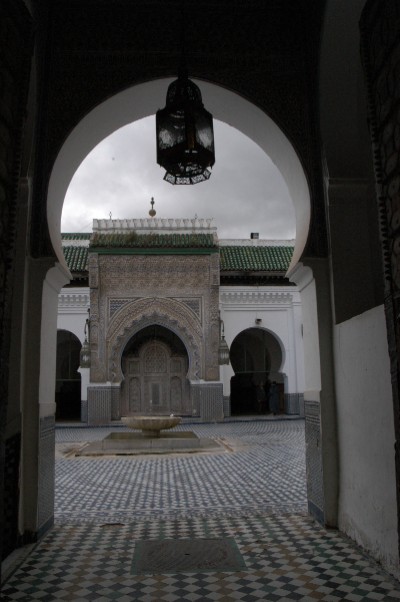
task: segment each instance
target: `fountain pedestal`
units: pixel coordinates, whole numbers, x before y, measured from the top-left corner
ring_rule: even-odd
[[[131,429],[140,429],[142,433],[132,432],[115,432],[111,433],[101,441],[90,442],[75,454],[76,456],[123,455],[161,454],[172,453],[217,452],[226,451],[217,441],[207,438],[200,438],[191,431],[165,433],[159,434],[164,430],[170,429],[181,423],[181,417],[171,416],[128,416],[122,418],[122,422]]]

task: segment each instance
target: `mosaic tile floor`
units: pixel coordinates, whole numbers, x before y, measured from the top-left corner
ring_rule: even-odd
[[[2,601],[60,600],[79,602],[117,600],[122,602],[139,601],[153,602],[196,601],[255,601],[314,600],[341,601],[379,600],[386,602],[400,599],[399,585],[336,532],[328,532],[318,526],[308,517],[299,515],[270,515],[265,517],[198,519],[142,521],[137,523],[105,525],[56,526],[35,549],[4,587]],[[137,573],[133,563],[135,547],[140,541],[198,539],[233,538],[245,563],[246,569],[234,571],[177,571],[173,573]]]
[[[301,512],[306,510],[304,429],[303,421],[281,421],[224,425],[198,425],[190,427],[198,436],[216,438],[223,443],[226,453],[180,454],[155,458],[137,457],[59,457],[56,463],[56,518],[57,523],[74,524],[103,521],[122,522],[144,518],[190,518],[198,516],[241,515],[279,511]],[[56,432],[58,449],[73,450],[81,446],[82,442],[105,437],[111,429],[63,429]]]
[[[256,423],[223,425],[197,425],[200,436],[219,436],[232,451],[224,454],[134,460],[129,466],[125,458],[99,459],[75,458],[70,454],[75,445],[99,435],[100,429],[81,429],[83,434],[77,434],[75,429],[57,430],[58,451],[57,470],[57,521],[55,526],[33,550],[3,586],[1,600],[99,602],[110,600],[158,602],[191,601],[216,601],[353,600],[400,600],[400,585],[338,532],[323,529],[304,513],[304,433],[302,421],[289,422]],[[158,548],[145,542],[159,542],[159,549],[171,549],[171,541],[184,541],[184,555],[190,555],[194,544],[206,543],[215,542],[209,571],[205,569],[204,557],[180,560],[177,554],[175,571],[167,570],[154,551]],[[233,545],[239,558],[236,566],[224,556],[224,550]],[[151,547],[149,561],[138,562],[136,551]],[[298,510],[287,512],[284,495],[290,495],[289,505],[295,505]]]

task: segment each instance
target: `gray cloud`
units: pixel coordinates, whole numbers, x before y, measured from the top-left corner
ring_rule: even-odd
[[[210,180],[194,186],[173,186],[163,181],[164,170],[156,164],[155,133],[155,117],[136,122],[115,132],[96,147],[88,156],[74,175],[65,199],[62,217],[62,232],[91,231],[93,218],[108,218],[111,211],[113,218],[139,218],[147,216],[150,206],[150,198],[154,197],[158,217],[213,217],[220,238],[248,238],[251,232],[259,232],[261,238],[295,238],[294,209],[285,182],[277,169],[266,155],[254,142],[223,122],[215,122],[216,161]]]

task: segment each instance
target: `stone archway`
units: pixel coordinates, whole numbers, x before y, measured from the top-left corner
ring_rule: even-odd
[[[289,139],[270,117],[256,105],[263,106],[266,111],[269,103],[263,102],[264,84],[257,90],[258,84],[253,89],[234,85],[230,86],[216,75],[215,82],[221,81],[221,86],[206,82],[200,83],[206,105],[217,118],[235,127],[252,139],[269,155],[280,171],[287,185],[294,204],[296,217],[296,244],[291,267],[295,266],[305,247],[309,229],[310,217],[310,198],[309,185],[316,190],[318,176],[311,175],[311,167],[315,167],[315,162],[309,160],[315,149],[311,149],[313,136],[306,135],[301,142],[302,134],[298,135],[297,107],[295,133],[288,126],[286,130],[297,143],[297,152]],[[117,128],[142,117],[155,113],[164,99],[166,87],[171,80],[164,79],[137,85],[111,96],[113,89],[108,100],[99,104],[84,117],[66,139],[54,164],[49,183],[47,201],[47,216],[51,240],[62,265],[64,260],[61,250],[59,226],[62,205],[66,190],[74,172],[87,153],[102,139]],[[118,383],[118,378],[123,375],[118,373],[118,354],[114,354],[108,375],[112,382]],[[311,245],[312,252],[319,246],[324,250],[323,227],[321,239],[317,242],[315,234]],[[160,72],[150,66],[146,71],[146,77],[159,76]],[[306,177],[301,161],[310,168],[310,173]],[[306,126],[309,120],[305,119],[305,131],[313,131]],[[247,67],[239,67],[239,80],[242,68],[247,71]],[[227,88],[237,89],[239,94],[232,92]],[[315,203],[320,205],[320,197],[316,198]],[[314,216],[315,230],[319,228]],[[245,95],[256,104],[245,100]],[[310,144],[308,157],[306,144]],[[280,123],[288,125],[286,121],[282,119]],[[120,337],[129,334],[121,332]],[[274,114],[279,117],[279,111]]]
[[[165,92],[172,79],[159,79],[134,86],[116,94],[100,104],[81,120],[65,141],[54,164],[49,182],[47,201],[47,214],[50,236],[55,250],[61,263],[65,262],[61,247],[60,227],[62,207],[67,189],[74,174],[81,163],[93,148],[106,137],[121,127],[139,119],[155,114],[164,100]],[[303,166],[293,146],[285,134],[267,114],[253,104],[234,92],[209,82],[200,81],[204,102],[215,118],[234,127],[258,144],[263,151],[269,156],[280,172],[287,185],[295,209],[296,229],[296,237],[295,248],[290,268],[294,267],[301,256],[306,244],[310,225],[310,192]]]
[[[47,201],[47,215],[51,239],[61,264],[65,262],[62,254],[59,225],[63,201],[68,186],[77,168],[89,152],[105,137],[117,129],[135,120],[155,113],[164,98],[166,88],[172,79],[162,79],[134,86],[116,94],[100,104],[83,118],[66,139],[53,166],[49,182]],[[311,211],[309,181],[302,164],[300,156],[289,139],[272,119],[262,110],[241,96],[221,86],[202,81],[201,87],[205,103],[216,118],[236,128],[257,143],[273,161],[279,170],[287,186],[295,208],[296,224],[296,241],[290,269],[294,267],[304,251],[309,231]],[[109,361],[107,380],[119,387],[122,380],[120,350],[133,331],[141,327],[137,321],[118,334],[118,340],[107,340],[107,354]],[[200,371],[194,369],[193,354],[189,352],[189,370],[194,379],[203,378]],[[181,338],[187,337],[187,345],[189,350],[197,347],[192,342],[192,335],[189,328]],[[157,319],[156,315],[147,315],[148,324]],[[172,328],[177,328],[176,324],[164,323]],[[200,365],[202,355],[200,353],[198,361]]]

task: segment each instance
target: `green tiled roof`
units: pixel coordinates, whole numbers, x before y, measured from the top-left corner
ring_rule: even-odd
[[[202,233],[196,234],[162,234],[152,233],[139,235],[134,232],[124,234],[120,233],[104,234],[95,233],[91,238],[90,247],[99,248],[215,248],[217,247],[212,234],[206,234]]]
[[[224,246],[220,248],[220,267],[221,271],[251,271],[286,272],[289,266],[293,253],[294,247],[278,246]]]
[[[219,248],[221,272],[281,272],[286,273],[292,257],[294,248],[283,246],[223,246]],[[202,244],[206,248],[216,248],[212,235],[208,234],[195,235],[191,234],[183,235],[141,235],[140,238],[146,239],[146,245],[143,239],[136,245],[128,244],[125,240],[125,246],[135,246],[146,248],[151,246],[149,238],[152,238],[153,246],[159,246],[159,248],[179,247],[193,248],[197,237],[197,244]],[[83,272],[87,270],[87,261],[90,248],[83,246],[64,246],[63,251],[68,266],[71,272]],[[91,246],[95,247],[104,248],[108,246],[122,248],[120,235],[101,235],[102,240],[92,239]],[[78,237],[89,237],[90,234],[63,235],[63,241],[72,240],[67,236],[77,236],[76,240],[83,240]],[[105,236],[113,238],[113,245],[106,243]]]
[[[64,246],[63,249],[64,255],[68,266],[71,272],[83,272],[87,270],[88,247],[78,246]],[[63,237],[65,239],[64,234]]]

